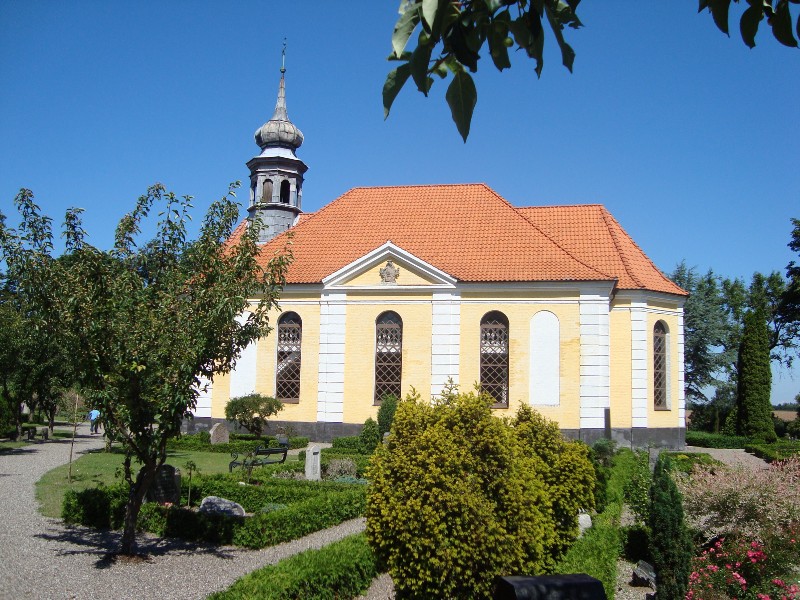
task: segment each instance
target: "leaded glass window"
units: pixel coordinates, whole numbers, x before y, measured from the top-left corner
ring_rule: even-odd
[[[292,311],[281,316],[278,322],[277,337],[276,398],[285,403],[298,403],[300,396],[302,321],[298,314]]]
[[[668,410],[667,395],[667,333],[663,322],[659,321],[654,325],[653,336],[653,374],[654,406],[655,410]]]
[[[401,394],[402,356],[402,339],[403,331],[402,320],[397,313],[389,311],[381,314],[376,321],[375,387],[374,400],[375,404],[380,404],[383,398],[389,395],[399,398]]]
[[[494,408],[508,408],[509,370],[509,328],[508,321],[504,314],[497,311],[492,311],[484,316],[480,323],[480,384],[483,391],[493,397],[495,401]]]

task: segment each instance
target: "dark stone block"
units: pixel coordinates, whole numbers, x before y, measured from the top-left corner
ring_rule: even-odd
[[[567,574],[532,577],[524,576],[514,576],[498,577],[495,582],[494,600],[608,600],[600,581],[585,574]]]
[[[656,579],[656,574],[652,565],[642,560],[640,560],[635,568],[634,568],[632,576],[632,585],[635,587],[650,587],[651,589],[655,589]]]

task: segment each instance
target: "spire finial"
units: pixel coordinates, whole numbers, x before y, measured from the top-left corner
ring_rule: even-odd
[[[280,71],[283,75],[284,74],[286,70],[285,65],[285,61],[287,42],[287,41],[285,37],[283,41],[282,58],[282,63]]]

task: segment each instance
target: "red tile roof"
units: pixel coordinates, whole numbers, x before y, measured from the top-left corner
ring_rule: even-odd
[[[458,185],[404,186],[352,189],[314,214],[305,214],[291,230],[294,260],[289,269],[287,283],[315,283],[389,241],[461,281],[468,282],[575,281],[617,281],[620,289],[644,289],[684,295],[683,291],[661,274],[605,209],[600,205],[516,208],[483,183]],[[265,245],[262,254],[265,260],[284,247],[288,231]]]

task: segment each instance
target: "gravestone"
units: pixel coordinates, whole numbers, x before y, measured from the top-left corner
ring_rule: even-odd
[[[279,446],[289,448],[289,439],[287,435],[285,434],[280,433],[276,435],[276,442],[277,440]]]
[[[210,431],[210,442],[212,445],[229,443],[230,439],[230,435],[228,427],[223,423],[220,422],[213,425]]]
[[[580,513],[578,517],[578,521],[580,534],[578,535],[582,536],[584,532],[588,529],[592,527],[592,521],[591,516],[587,513]]]
[[[651,589],[655,589],[656,579],[656,574],[653,566],[641,559],[637,564],[633,571],[631,585],[635,587],[650,587]]]
[[[586,574],[567,574],[530,577],[526,576],[518,576],[498,577],[495,581],[493,600],[608,600],[601,581]]]
[[[159,468],[154,481],[147,493],[147,500],[163,504],[167,503],[176,504],[180,504],[181,478],[181,471],[170,465],[164,464]]]
[[[221,514],[232,516],[245,516],[245,510],[240,504],[217,496],[208,496],[203,499],[199,508],[199,512]]]
[[[321,446],[314,444],[309,446],[306,452],[305,465],[305,476],[308,481],[319,481],[321,478]]]

